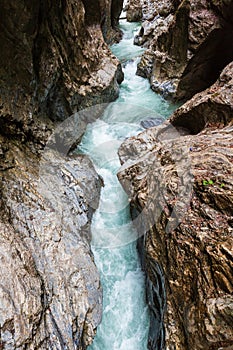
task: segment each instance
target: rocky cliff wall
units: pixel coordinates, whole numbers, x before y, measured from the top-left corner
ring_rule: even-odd
[[[85,349],[92,340],[95,330],[101,319],[102,302],[101,297],[102,293],[98,274],[90,249],[90,221],[93,211],[97,207],[101,182],[89,160],[84,157],[63,157],[53,150],[48,149],[43,160],[39,160],[28,147],[17,142],[7,141],[0,136],[1,145],[0,170],[0,209],[1,213],[0,228],[0,248],[1,266],[0,299],[1,305],[0,332],[0,349]]]
[[[149,340],[149,349],[158,350],[166,349],[195,350],[231,349],[233,345],[232,331],[233,313],[233,287],[232,283],[233,269],[233,230],[232,226],[233,208],[232,146],[233,140],[233,86],[232,82],[233,70],[232,62],[224,70],[215,84],[208,89],[196,95],[176,111],[168,122],[161,126],[149,129],[135,137],[126,140],[118,152],[123,165],[118,175],[121,182],[130,197],[133,217],[141,238],[139,247],[147,277],[147,297],[152,316]]]
[[[140,237],[138,246],[147,278],[147,299],[151,314],[151,325],[149,335],[149,349],[158,350],[198,350],[229,349],[233,348],[232,328],[233,316],[232,283],[233,270],[232,259],[232,207],[232,158],[233,93],[232,88],[233,58],[232,47],[232,25],[233,1],[165,1],[150,0],[136,2],[137,6],[141,5],[142,27],[139,34],[135,39],[136,44],[145,46],[146,50],[139,64],[137,73],[149,79],[153,90],[161,94],[166,98],[189,100],[173,114],[168,122],[161,126],[147,130],[136,137],[128,139],[122,144],[119,153],[122,165],[118,177],[128,194],[131,202],[132,216]],[[131,13],[135,13],[135,2],[131,1],[131,8]]]
[[[82,118],[69,119],[70,115],[86,107],[114,100],[118,94],[118,84],[123,78],[121,68],[117,59],[111,54],[102,33],[109,42],[115,39],[115,29],[121,6],[121,1],[97,1],[93,2],[72,0],[58,1],[3,1],[0,5],[0,44],[1,48],[0,75],[0,246],[1,267],[0,298],[0,349],[85,349],[91,342],[101,318],[102,293],[98,274],[90,248],[90,223],[93,212],[98,205],[99,194],[102,183],[89,160],[83,156],[67,156],[68,151],[78,140],[84,131],[86,120],[90,118],[89,114],[82,114]],[[94,117],[100,113],[96,107]],[[69,123],[63,123],[68,117]]]
[[[137,22],[141,21],[142,17],[142,5],[141,1],[135,0],[129,0],[126,4],[124,8],[124,9],[126,12],[126,16],[128,21],[131,22]]]
[[[123,0],[101,0],[101,26],[103,34],[105,39],[108,44],[114,44],[112,43],[117,42],[121,39],[122,35],[122,34],[118,27],[119,19],[123,6]],[[87,2],[87,6],[89,7],[89,2]]]
[[[41,0],[36,2],[20,1],[16,3],[12,1],[2,1],[1,6],[1,28],[0,41],[2,52],[0,71],[1,79],[0,85],[1,93],[1,117],[0,122],[3,129],[11,123],[16,130],[21,126],[32,138],[40,138],[41,129],[49,127],[48,119],[54,122],[63,120],[78,110],[97,103],[107,102],[116,98],[118,94],[118,82],[122,80],[121,69],[117,60],[110,52],[102,37],[101,24],[103,17],[107,17],[110,13],[102,14],[101,8],[103,2],[97,1],[90,6],[89,2],[72,0],[55,3]],[[46,117],[46,123],[42,122]]]
[[[170,0],[166,1],[144,1],[142,9],[144,14],[143,19],[142,28],[134,43],[146,46],[147,48],[138,66],[138,74],[148,78],[154,91],[163,94],[164,97],[185,100],[189,99],[196,93],[205,89],[214,83],[225,66],[232,61],[233,57],[232,41],[233,31],[232,20],[230,14],[233,14],[233,2],[229,1],[225,2],[221,1],[200,1],[192,0],[174,1]]]

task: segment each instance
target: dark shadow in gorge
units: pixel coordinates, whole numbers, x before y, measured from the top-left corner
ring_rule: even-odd
[[[210,86],[216,81],[224,67],[233,60],[233,46],[232,44],[233,30],[231,26],[226,24],[223,28],[212,31],[206,41],[200,46],[198,50],[190,61],[185,70],[182,78],[177,90],[177,96],[179,100],[183,99],[187,100],[197,93],[204,90]]]

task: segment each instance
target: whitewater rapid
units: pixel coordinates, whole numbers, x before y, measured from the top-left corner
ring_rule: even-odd
[[[146,302],[144,274],[141,268],[136,245],[137,234],[132,224],[128,199],[117,178],[117,171],[121,168],[117,153],[119,146],[125,138],[135,135],[143,130],[141,122],[149,118],[158,119],[160,123],[169,116],[174,108],[151,90],[148,81],[136,75],[137,63],[144,49],[133,45],[133,38],[139,28],[139,24],[131,23],[122,20],[120,26],[124,34],[122,41],[112,46],[112,51],[122,62],[125,78],[121,85],[119,99],[107,107],[101,118],[88,126],[78,150],[90,156],[98,173],[102,177],[104,186],[101,192],[100,204],[93,217],[92,224],[92,249],[97,267],[100,272],[101,281],[103,288],[103,316],[102,321],[98,328],[94,341],[88,350],[146,350],[149,327],[149,314]]]

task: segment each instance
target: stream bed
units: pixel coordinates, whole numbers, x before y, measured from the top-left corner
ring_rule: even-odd
[[[140,24],[127,22],[121,19],[120,27],[124,34],[120,43],[112,46],[112,51],[122,62],[125,77],[120,89],[120,95],[116,102],[109,104],[101,118],[89,125],[78,148],[79,152],[89,155],[93,162],[98,173],[103,179],[104,186],[101,192],[100,204],[93,217],[92,224],[92,250],[94,254],[95,261],[100,273],[103,290],[103,318],[94,341],[88,350],[146,350],[150,320],[145,294],[145,281],[136,246],[137,233],[133,227],[130,215],[129,201],[117,178],[117,174],[120,164],[117,153],[119,147],[125,138],[135,135],[144,130],[141,124],[146,120],[152,118],[160,123],[171,114],[175,107],[153,92],[150,88],[149,82],[145,79],[136,75],[137,64],[144,49],[133,45],[133,38],[140,28]]]

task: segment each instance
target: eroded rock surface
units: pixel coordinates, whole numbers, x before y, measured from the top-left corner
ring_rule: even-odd
[[[126,5],[125,7],[127,20],[130,22],[137,22],[141,20],[142,18],[142,2],[139,0],[129,0]]]
[[[121,14],[123,6],[123,0],[101,0],[100,2],[101,8],[101,12],[102,16],[101,21],[101,26],[103,33],[105,39],[108,44],[112,44],[115,42],[119,42],[122,37],[122,33],[119,29],[118,27],[120,14]],[[87,1],[87,7],[90,7],[90,2]],[[93,2],[93,6],[95,6],[94,4]]]
[[[123,77],[118,60],[112,55],[103,38],[101,27],[102,16],[100,0],[91,5],[86,1],[69,0],[59,4],[43,0],[23,3],[24,2],[5,1],[1,2],[1,25],[0,43],[2,48],[0,72],[1,78],[0,86],[1,92],[1,115],[0,122],[3,130],[11,124],[13,129],[23,126],[27,131],[27,137],[43,139],[44,135],[40,138],[41,130],[47,128],[53,129],[52,123],[64,120],[76,111],[95,104],[112,101],[118,96],[118,82],[122,81]]]
[[[90,251],[90,221],[93,211],[97,207],[101,183],[89,160],[84,157],[71,158],[63,157],[54,151],[47,151],[45,159],[38,162],[38,158],[25,146],[7,142],[1,136],[0,189],[1,197],[0,204],[1,210],[0,233],[1,278],[0,287],[1,312],[0,325],[0,344],[2,349],[84,349],[91,342],[101,318],[102,293],[99,281],[99,276]]]
[[[200,93],[195,95],[192,99],[188,101],[175,112],[171,119],[171,123],[175,126],[186,128],[192,133],[197,133],[206,127],[211,125],[216,127],[220,127],[229,123],[233,120],[233,96],[232,92],[233,80],[233,62],[231,62],[223,71],[217,81],[208,89]]]
[[[75,146],[85,130],[86,123],[99,116],[102,109],[94,108],[95,113],[83,114],[81,118],[69,120],[69,116],[77,111],[96,104],[114,100],[118,95],[118,83],[124,78],[118,61],[111,53],[103,37],[108,41],[115,40],[115,29],[122,4],[122,1],[97,1],[93,2],[72,0],[59,2],[47,1],[4,1],[0,4],[0,41],[1,49],[0,72],[0,250],[1,267],[0,298],[0,349],[78,349],[83,350],[91,343],[101,318],[102,304],[102,294],[98,272],[95,266],[90,248],[90,222],[94,211],[97,207],[102,183],[89,160],[83,156],[67,156],[69,150]],[[56,128],[57,131],[45,149],[46,144]],[[63,120],[68,120],[67,124],[59,125]]]
[[[232,225],[233,211],[233,156],[232,152],[233,140],[232,63],[223,72],[217,82],[208,90],[195,96],[174,113],[171,119],[176,128],[168,122],[161,126],[148,129],[136,137],[128,139],[123,143],[119,151],[119,156],[123,164],[118,175],[121,182],[128,194],[131,201],[133,219],[141,237],[140,248],[143,263],[147,276],[147,295],[152,317],[149,341],[149,349],[209,350],[216,349],[231,349],[233,345],[232,331],[233,313],[233,229]]]
[[[145,14],[141,30],[135,41],[136,44],[143,45],[147,47],[138,66],[138,74],[148,78],[154,91],[162,94],[167,98],[174,98],[182,100],[186,100],[190,98],[195,94],[209,87],[217,78],[220,72],[233,58],[232,40],[233,34],[233,28],[231,16],[233,8],[232,1],[223,2],[221,1],[198,1],[194,0],[190,1],[145,1]]]

